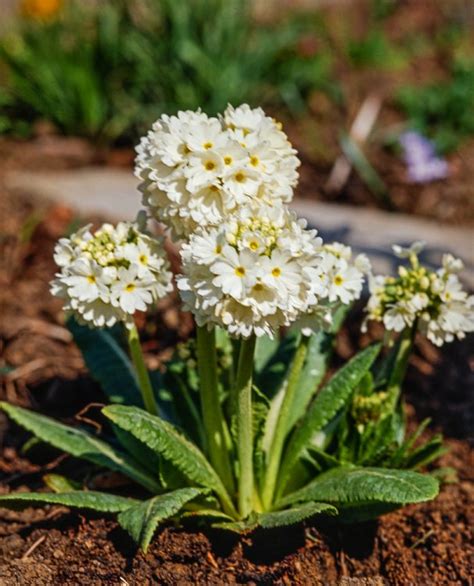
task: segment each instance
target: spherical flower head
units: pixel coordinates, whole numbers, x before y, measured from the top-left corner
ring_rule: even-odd
[[[122,222],[115,226],[104,223],[96,232],[91,232],[91,225],[86,226],[68,238],[61,238],[55,247],[54,258],[60,270],[51,284],[52,294],[65,300],[64,310],[73,313],[80,322],[97,327],[110,327],[119,321],[130,327],[133,323],[132,317],[136,311],[145,311],[152,303],[165,296],[172,288],[172,277],[161,239],[155,238],[140,230],[138,223]]]
[[[300,317],[297,325],[301,328],[304,335],[308,335],[319,330],[330,330],[333,325],[336,314],[341,311],[344,306],[350,306],[355,300],[359,299],[362,292],[365,276],[370,273],[371,269],[370,261],[365,254],[359,254],[354,259],[351,247],[335,242],[330,244],[324,244],[319,251],[320,261],[316,269],[312,269],[312,281],[318,284],[318,292],[314,303],[310,305],[307,312]]]
[[[155,218],[170,228],[174,237],[185,239],[199,227],[218,226],[240,207],[256,200],[273,205],[291,200],[298,177],[297,169],[300,163],[281,126],[259,108],[251,109],[247,104],[236,108],[229,106],[220,118],[210,117],[201,112],[180,112],[175,116],[163,115],[153,126],[137,147],[135,174],[142,180],[139,187],[143,195],[143,203]]]
[[[232,335],[246,338],[254,334],[258,336],[267,335],[272,336],[282,326],[288,326],[315,301],[317,285],[309,279],[306,271],[316,267],[320,261],[319,252],[322,243],[315,230],[307,230],[305,222],[300,220],[284,206],[271,207],[262,204],[242,208],[222,226],[202,229],[191,235],[189,242],[184,244],[181,250],[183,271],[177,282],[185,308],[193,313],[198,324],[218,325],[228,330]]]
[[[421,243],[416,243],[408,249],[394,247],[395,254],[409,260],[409,266],[398,266],[398,277],[386,277],[382,276],[372,277],[369,281],[371,295],[367,307],[367,319],[382,322],[388,331],[400,332],[407,328],[415,327],[433,343],[438,346],[451,341],[464,338],[466,333],[474,331],[474,296],[470,296],[464,291],[456,273],[463,269],[462,261],[449,254],[443,255],[442,266],[435,272],[420,264],[418,255],[422,248]]]

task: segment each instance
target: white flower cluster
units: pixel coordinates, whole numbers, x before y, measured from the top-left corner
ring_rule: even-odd
[[[316,302],[321,289],[317,268],[319,262],[318,251],[321,245],[321,239],[316,237],[316,230],[305,230],[306,224],[282,206],[272,207],[258,205],[257,209],[243,208],[222,226],[200,231],[192,235],[189,242],[182,247],[183,275],[178,278],[178,285],[185,308],[193,312],[199,325],[214,324],[223,326],[232,334],[244,337],[267,334],[271,336],[280,326],[289,325],[303,311]]]
[[[416,324],[420,332],[436,345],[440,346],[457,338],[461,339],[465,337],[465,333],[474,331],[474,296],[469,296],[463,289],[457,274],[463,267],[463,262],[449,254],[443,256],[441,269],[433,272],[419,264],[418,253],[423,249],[423,244],[418,242],[407,249],[397,246],[392,247],[399,257],[409,259],[410,267],[399,266],[398,277],[377,276],[370,280],[371,295],[367,308],[369,320],[381,321],[387,330],[399,332]]]
[[[353,260],[352,249],[338,242],[331,243],[323,245],[319,251],[320,261],[318,268],[319,276],[323,291],[318,304],[308,308],[307,312],[302,315],[297,323],[304,335],[309,335],[314,331],[330,328],[333,322],[334,314],[344,305],[349,305],[361,296],[365,275],[369,273],[371,269],[370,261],[365,254],[359,254]]]
[[[178,278],[178,285],[185,308],[193,313],[199,325],[216,324],[226,328],[233,335],[247,337],[252,334],[273,336],[280,326],[288,326],[307,312],[318,313],[321,300],[348,302],[360,293],[362,273],[348,263],[341,253],[350,254],[350,249],[336,245],[337,254],[326,251],[316,231],[306,229],[306,222],[299,219],[284,206],[255,205],[241,210],[220,227],[197,231],[182,248],[183,275]]]
[[[252,109],[245,104],[235,109],[230,105],[220,118],[210,117],[201,112],[181,111],[175,116],[163,115],[138,145],[135,173],[141,180],[140,189],[143,194],[143,202],[155,218],[171,228],[174,236],[187,238],[198,227],[216,226],[227,220],[228,216],[240,206],[256,200],[271,204],[291,201],[298,178],[297,169],[300,163],[286,135],[281,129],[281,125],[266,115],[261,108]]]
[[[93,234],[90,230],[90,225],[83,228],[69,238],[61,238],[55,248],[54,259],[60,269],[51,285],[52,294],[65,300],[65,310],[73,312],[80,321],[98,327],[111,326],[118,322],[123,322],[129,327],[132,323],[132,316],[137,311],[145,311],[150,304],[166,295],[172,288],[172,277],[161,241],[141,231],[136,223],[122,222],[116,226],[105,224]]]

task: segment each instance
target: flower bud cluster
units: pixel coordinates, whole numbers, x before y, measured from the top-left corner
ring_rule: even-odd
[[[61,238],[55,248],[54,259],[60,269],[51,285],[51,293],[65,300],[65,309],[75,314],[79,321],[88,323],[97,327],[111,326],[118,322],[132,323],[131,318],[136,311],[144,311],[155,301],[163,297],[172,290],[172,277],[161,240],[150,236],[139,229],[136,223],[122,222],[116,225],[104,224],[96,232],[91,232],[89,224],[68,238]]]
[[[463,267],[462,261],[446,253],[442,259],[442,267],[435,272],[420,264],[418,254],[422,248],[422,243],[416,243],[408,250],[395,245],[394,250],[400,257],[409,259],[409,267],[399,266],[397,277],[375,277],[370,280],[371,296],[367,305],[368,320],[382,321],[387,330],[399,332],[416,324],[419,331],[425,335],[435,345],[440,346],[457,338],[461,339],[465,337],[465,333],[474,331],[474,296],[469,296],[463,289],[457,274]]]

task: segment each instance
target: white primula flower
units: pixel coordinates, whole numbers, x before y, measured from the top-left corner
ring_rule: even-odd
[[[365,276],[371,272],[371,265],[366,255],[362,254],[353,259],[352,249],[348,246],[335,242],[320,247],[320,253],[321,261],[317,269],[309,268],[304,270],[312,285],[315,295],[315,301],[310,305],[306,314],[298,321],[298,325],[302,328],[303,334],[308,335],[313,331],[330,328],[333,322],[334,315],[344,306],[349,306],[361,296]]]
[[[135,172],[141,181],[139,188],[143,195],[143,202],[155,218],[171,229],[175,237],[186,238],[199,227],[218,226],[242,205],[248,205],[256,199],[271,205],[291,201],[298,178],[297,169],[300,163],[280,124],[269,117],[260,108],[251,109],[247,104],[234,109],[230,105],[220,118],[212,118],[200,112],[180,112],[175,116],[162,116],[138,145]]]
[[[417,256],[421,251],[425,248],[426,244],[424,241],[415,241],[410,247],[406,248],[399,245],[392,245],[392,249],[395,255],[400,258],[409,258],[413,255]]]
[[[318,267],[321,261],[320,255],[321,239],[316,237],[316,230],[304,230],[294,214],[284,207],[273,208],[256,204],[250,208],[242,208],[222,226],[197,231],[181,249],[183,274],[178,277],[178,285],[185,308],[194,314],[199,325],[216,324],[226,328],[233,335],[247,337],[253,334],[260,336],[266,334],[272,336],[282,326],[288,326],[313,303],[317,302],[314,285],[304,272],[307,267]],[[282,243],[292,243],[289,247],[283,247]],[[319,280],[319,272],[314,273]]]
[[[172,288],[172,277],[161,240],[152,237],[139,229],[136,223],[122,222],[116,226],[105,224],[92,234],[89,225],[68,238],[61,239],[55,249],[55,259],[60,269],[51,285],[52,294],[64,300],[64,309],[74,314],[79,321],[98,327],[110,327],[119,322],[123,322],[128,326],[132,324],[132,316],[137,311],[145,311],[152,302],[165,296]]]
[[[451,341],[464,338],[466,333],[474,331],[474,296],[468,296],[456,274],[463,266],[462,261],[448,254],[443,255],[442,268],[435,272],[420,265],[417,254],[422,248],[421,243],[416,243],[408,249],[394,246],[394,251],[403,258],[409,258],[410,267],[399,266],[398,277],[375,277],[370,280],[370,288],[371,296],[367,306],[368,320],[383,321],[386,330],[400,332],[406,328],[415,327],[433,343],[438,346]]]
[[[149,275],[145,281],[139,278],[139,273],[138,266],[134,264],[130,264],[128,268],[121,267],[118,269],[117,278],[112,286],[112,304],[118,306],[127,314],[133,314],[137,311],[145,311],[153,299],[150,289],[151,283]]]

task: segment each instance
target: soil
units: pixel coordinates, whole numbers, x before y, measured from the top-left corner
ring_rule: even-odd
[[[290,529],[259,532],[240,538],[190,525],[182,527],[169,525],[159,531],[145,556],[111,518],[71,511],[61,506],[17,511],[0,510],[0,586],[58,585],[235,584],[441,585],[469,584],[472,575],[470,531],[474,509],[473,454],[468,441],[473,428],[473,406],[468,397],[473,381],[474,349],[469,339],[438,350],[420,340],[410,367],[406,385],[407,409],[411,424],[431,416],[431,432],[444,432],[450,452],[442,457],[436,466],[451,466],[456,470],[460,482],[444,485],[438,500],[409,507],[382,517],[379,521],[339,528],[322,519]],[[1,191],[0,223],[2,262],[0,269],[0,332],[2,379],[0,399],[28,406],[73,424],[83,410],[104,401],[99,388],[88,376],[80,356],[62,322],[60,303],[48,294],[48,282],[55,271],[51,256],[54,243],[76,220],[71,211],[60,206],[42,206]],[[0,490],[39,490],[44,486],[42,477],[49,472],[84,475],[81,463],[40,445],[23,452],[21,448],[29,435],[0,416]],[[173,345],[190,334],[190,321],[178,315],[176,300],[172,299],[143,324],[146,356],[150,366],[158,366],[169,354]],[[381,333],[374,330],[361,336],[359,329],[361,310],[357,309],[338,339],[336,362],[348,358],[358,345]],[[123,479],[109,473],[95,479],[95,488],[122,490]],[[155,332],[160,331],[159,344],[153,341]]]

